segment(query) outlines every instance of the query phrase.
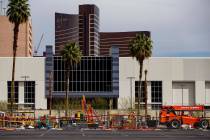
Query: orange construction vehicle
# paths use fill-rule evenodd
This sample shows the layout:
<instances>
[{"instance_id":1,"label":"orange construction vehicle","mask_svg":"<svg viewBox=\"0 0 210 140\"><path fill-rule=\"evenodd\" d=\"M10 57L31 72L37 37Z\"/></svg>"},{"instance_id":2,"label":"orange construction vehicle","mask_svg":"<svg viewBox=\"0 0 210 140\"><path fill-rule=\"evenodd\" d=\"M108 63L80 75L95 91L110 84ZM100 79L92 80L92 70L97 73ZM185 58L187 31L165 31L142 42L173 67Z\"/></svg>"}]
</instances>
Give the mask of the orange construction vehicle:
<instances>
[{"instance_id":1,"label":"orange construction vehicle","mask_svg":"<svg viewBox=\"0 0 210 140\"><path fill-rule=\"evenodd\" d=\"M91 124L94 124L98 121L100 121L100 119L98 115L96 113L91 105L92 104L87 104L86 101L86 99L84 95L83 95L82 99L81 103L82 101L82 111L84 114L86 118L86 121Z\"/></svg>"},{"instance_id":2,"label":"orange construction vehicle","mask_svg":"<svg viewBox=\"0 0 210 140\"><path fill-rule=\"evenodd\" d=\"M168 128L171 128L176 129L181 127L181 125L185 124L191 126L195 128L200 128L207 129L205 128L209 127L209 122L204 117L204 106L163 106L160 112L159 117L160 117L159 120L160 124L164 124L167 125ZM199 111L202 116L197 116L199 115Z\"/></svg>"}]
</instances>

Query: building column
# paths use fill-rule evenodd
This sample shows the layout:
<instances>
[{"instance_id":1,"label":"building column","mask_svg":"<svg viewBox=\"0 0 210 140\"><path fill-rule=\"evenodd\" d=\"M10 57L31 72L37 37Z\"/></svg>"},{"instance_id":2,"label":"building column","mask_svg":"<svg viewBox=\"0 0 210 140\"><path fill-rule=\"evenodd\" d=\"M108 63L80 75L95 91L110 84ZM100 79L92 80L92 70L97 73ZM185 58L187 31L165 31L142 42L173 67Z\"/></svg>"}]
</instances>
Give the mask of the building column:
<instances>
[{"instance_id":1,"label":"building column","mask_svg":"<svg viewBox=\"0 0 210 140\"><path fill-rule=\"evenodd\" d=\"M162 103L163 107L165 105L173 105L173 92L172 85L172 81L162 81Z\"/></svg>"},{"instance_id":2,"label":"building column","mask_svg":"<svg viewBox=\"0 0 210 140\"><path fill-rule=\"evenodd\" d=\"M45 95L44 93L43 95L43 92L45 88L45 81L35 81L35 109L47 109L47 99Z\"/></svg>"},{"instance_id":3,"label":"building column","mask_svg":"<svg viewBox=\"0 0 210 140\"><path fill-rule=\"evenodd\" d=\"M0 101L6 101L7 103L8 99L8 88L7 81L4 81L0 82L0 94L1 96Z\"/></svg>"},{"instance_id":4,"label":"building column","mask_svg":"<svg viewBox=\"0 0 210 140\"><path fill-rule=\"evenodd\" d=\"M196 81L195 84L195 97L194 95L195 99L195 105L204 105L205 103L205 81Z\"/></svg>"},{"instance_id":5,"label":"building column","mask_svg":"<svg viewBox=\"0 0 210 140\"><path fill-rule=\"evenodd\" d=\"M152 99L151 90L151 81L147 81L147 99L148 109L151 109L152 104L151 106L152 103Z\"/></svg>"},{"instance_id":6,"label":"building column","mask_svg":"<svg viewBox=\"0 0 210 140\"><path fill-rule=\"evenodd\" d=\"M111 93L119 98L119 48L116 46L112 46L110 49L110 56L112 56L112 89L113 87L112 92L114 93Z\"/></svg>"},{"instance_id":7,"label":"building column","mask_svg":"<svg viewBox=\"0 0 210 140\"><path fill-rule=\"evenodd\" d=\"M18 98L18 103L19 103L22 104L17 107L21 109L24 108L24 82L20 81L18 84L19 84L19 88L18 95L19 93Z\"/></svg>"}]
</instances>

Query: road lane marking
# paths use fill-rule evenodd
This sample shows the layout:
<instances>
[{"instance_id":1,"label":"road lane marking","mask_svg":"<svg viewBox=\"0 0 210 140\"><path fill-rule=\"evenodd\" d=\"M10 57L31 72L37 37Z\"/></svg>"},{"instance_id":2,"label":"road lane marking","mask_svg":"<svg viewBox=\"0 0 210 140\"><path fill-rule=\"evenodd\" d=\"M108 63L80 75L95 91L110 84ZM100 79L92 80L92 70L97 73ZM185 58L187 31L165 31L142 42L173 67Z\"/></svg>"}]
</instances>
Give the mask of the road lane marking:
<instances>
[{"instance_id":1,"label":"road lane marking","mask_svg":"<svg viewBox=\"0 0 210 140\"><path fill-rule=\"evenodd\" d=\"M40 135L40 137L42 137L46 134L52 130L50 129Z\"/></svg>"}]
</instances>

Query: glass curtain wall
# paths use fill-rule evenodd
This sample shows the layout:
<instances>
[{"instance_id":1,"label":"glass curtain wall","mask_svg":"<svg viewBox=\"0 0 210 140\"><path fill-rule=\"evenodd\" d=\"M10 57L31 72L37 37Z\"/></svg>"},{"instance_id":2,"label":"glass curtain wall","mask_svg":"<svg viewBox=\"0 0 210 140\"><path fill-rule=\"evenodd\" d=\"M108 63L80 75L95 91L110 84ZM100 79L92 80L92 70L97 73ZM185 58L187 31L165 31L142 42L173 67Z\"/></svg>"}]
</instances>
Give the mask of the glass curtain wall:
<instances>
[{"instance_id":1,"label":"glass curtain wall","mask_svg":"<svg viewBox=\"0 0 210 140\"><path fill-rule=\"evenodd\" d=\"M78 92L108 92L112 91L112 58L110 57L82 57L82 59L80 63L76 65L75 63L70 71L69 90L69 91ZM61 92L65 91L65 66L62 57L54 57L54 81L53 79L54 85L54 91Z\"/></svg>"}]
</instances>

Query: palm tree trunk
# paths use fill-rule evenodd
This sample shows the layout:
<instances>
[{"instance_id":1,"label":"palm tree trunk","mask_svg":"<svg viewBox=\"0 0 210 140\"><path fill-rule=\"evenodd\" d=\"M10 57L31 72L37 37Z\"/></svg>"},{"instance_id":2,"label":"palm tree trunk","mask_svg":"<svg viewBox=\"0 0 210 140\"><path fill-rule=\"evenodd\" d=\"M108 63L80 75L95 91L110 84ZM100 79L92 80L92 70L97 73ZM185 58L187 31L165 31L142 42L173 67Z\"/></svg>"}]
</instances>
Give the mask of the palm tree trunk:
<instances>
[{"instance_id":1,"label":"palm tree trunk","mask_svg":"<svg viewBox=\"0 0 210 140\"><path fill-rule=\"evenodd\" d=\"M144 85L145 99L145 113L146 121L148 119L147 116L148 112L147 114L147 100L148 96L147 93L148 95L147 90L147 70L145 70L145 78Z\"/></svg>"},{"instance_id":2,"label":"palm tree trunk","mask_svg":"<svg viewBox=\"0 0 210 140\"><path fill-rule=\"evenodd\" d=\"M141 88L141 83L142 75L143 65L143 61L138 62L140 63L140 67L139 76L139 86L138 99L138 105L137 118L139 121L140 113L140 102Z\"/></svg>"},{"instance_id":3,"label":"palm tree trunk","mask_svg":"<svg viewBox=\"0 0 210 140\"><path fill-rule=\"evenodd\" d=\"M15 87L15 70L16 58L17 46L18 48L17 43L18 39L19 25L18 23L15 23L14 27L14 31L13 44L13 61L12 70L12 74L11 89L11 116L13 113L14 97Z\"/></svg>"},{"instance_id":4,"label":"palm tree trunk","mask_svg":"<svg viewBox=\"0 0 210 140\"><path fill-rule=\"evenodd\" d=\"M69 66L67 61L66 63L66 71L67 69L66 74L66 102L65 113L65 117L69 116L68 115L68 103L69 105L68 101L68 97L69 85Z\"/></svg>"}]
</instances>

